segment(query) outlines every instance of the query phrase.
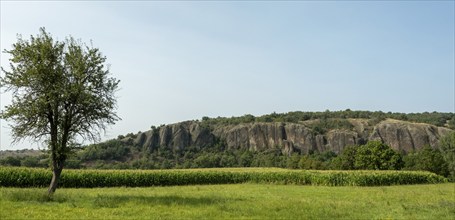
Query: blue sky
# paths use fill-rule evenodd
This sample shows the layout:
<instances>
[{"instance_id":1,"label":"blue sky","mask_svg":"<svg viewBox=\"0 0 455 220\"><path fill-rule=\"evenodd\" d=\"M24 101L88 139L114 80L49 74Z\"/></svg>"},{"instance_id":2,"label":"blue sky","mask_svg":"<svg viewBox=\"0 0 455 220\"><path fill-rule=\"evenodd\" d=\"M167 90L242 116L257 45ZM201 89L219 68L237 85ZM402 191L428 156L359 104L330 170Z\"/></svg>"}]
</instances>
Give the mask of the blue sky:
<instances>
[{"instance_id":1,"label":"blue sky","mask_svg":"<svg viewBox=\"0 0 455 220\"><path fill-rule=\"evenodd\" d=\"M454 44L454 1L369 1L319 2L315 1L263 2L259 1L241 2L174 1L170 2L132 1L42 1L1 1L1 34L0 44L1 50L10 49L19 33L25 38L38 33L39 27L45 27L56 39L61 40L70 35L99 48L107 58L113 76L121 80L118 102L118 112L122 120L108 130L103 139L113 138L121 134L148 130L151 125L168 124L186 120L199 119L203 116L237 116L246 114L261 115L273 112L342 110L346 109L394 112L455 111ZM40 146L26 141L12 146L7 122L1 120L1 149L36 148ZM1 108L12 100L10 94L1 94ZM1 66L7 68L9 57L4 52L1 56Z\"/></svg>"}]
</instances>

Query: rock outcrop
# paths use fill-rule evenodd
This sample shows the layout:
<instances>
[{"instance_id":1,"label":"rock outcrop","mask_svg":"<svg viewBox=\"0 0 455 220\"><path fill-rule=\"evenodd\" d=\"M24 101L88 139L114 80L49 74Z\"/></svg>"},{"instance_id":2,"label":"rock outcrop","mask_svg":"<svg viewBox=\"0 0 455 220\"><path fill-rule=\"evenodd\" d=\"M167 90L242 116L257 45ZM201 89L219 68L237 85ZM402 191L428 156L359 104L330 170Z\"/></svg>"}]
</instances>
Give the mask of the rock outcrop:
<instances>
[{"instance_id":1,"label":"rock outcrop","mask_svg":"<svg viewBox=\"0 0 455 220\"><path fill-rule=\"evenodd\" d=\"M320 152L329 151L340 153L345 146L363 144L370 140L380 140L399 152L410 152L421 148L426 145L436 147L439 138L452 131L447 128L434 126L429 124L415 123L389 119L383 121L371 127L366 119L348 119L349 123L353 124L352 129L338 129L330 130L323 134L317 133L305 124L289 123L249 123L234 125L208 127L197 121L189 121L163 126L143 133L139 133L133 141L134 145L145 148L152 149L162 146L176 150L180 150L190 146L209 146L214 144L218 141L224 141L228 149L248 149L252 151L260 151L272 148L280 148L284 154L289 155L293 152L307 153L311 151L316 151Z\"/></svg>"},{"instance_id":2,"label":"rock outcrop","mask_svg":"<svg viewBox=\"0 0 455 220\"><path fill-rule=\"evenodd\" d=\"M403 152L408 152L419 149L427 145L434 147L437 145L439 138L447 134L452 130L446 128L433 126L431 125L420 123L413 123L389 119L382 122L375 126L373 131L368 140L378 140L383 142L387 144L396 150Z\"/></svg>"}]
</instances>

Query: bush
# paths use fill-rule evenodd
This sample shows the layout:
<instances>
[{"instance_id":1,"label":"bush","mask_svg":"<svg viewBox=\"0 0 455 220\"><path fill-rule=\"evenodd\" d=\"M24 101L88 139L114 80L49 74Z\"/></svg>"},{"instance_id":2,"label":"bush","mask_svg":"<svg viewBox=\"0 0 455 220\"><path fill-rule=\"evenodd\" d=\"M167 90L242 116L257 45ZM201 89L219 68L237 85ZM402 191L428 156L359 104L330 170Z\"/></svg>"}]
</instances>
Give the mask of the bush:
<instances>
[{"instance_id":1,"label":"bush","mask_svg":"<svg viewBox=\"0 0 455 220\"><path fill-rule=\"evenodd\" d=\"M28 156L24 158L20 161L21 166L30 167L39 167L39 158L37 157Z\"/></svg>"},{"instance_id":2,"label":"bush","mask_svg":"<svg viewBox=\"0 0 455 220\"><path fill-rule=\"evenodd\" d=\"M404 169L409 170L423 170L433 172L440 175L447 177L449 174L448 165L444 159L442 154L440 150L434 149L433 150L430 146L426 146L419 151L406 155L403 160L405 164Z\"/></svg>"},{"instance_id":3,"label":"bush","mask_svg":"<svg viewBox=\"0 0 455 220\"><path fill-rule=\"evenodd\" d=\"M9 156L4 159L0 160L0 164L8 166L21 166L21 161L20 159L16 157Z\"/></svg>"},{"instance_id":4,"label":"bush","mask_svg":"<svg viewBox=\"0 0 455 220\"><path fill-rule=\"evenodd\" d=\"M377 141L371 141L366 144L358 146L350 146L346 147L343 151L338 157L334 159L332 164L332 168L346 170L358 169L363 170L398 170L402 168L404 164L400 155L387 145L381 142Z\"/></svg>"},{"instance_id":5,"label":"bush","mask_svg":"<svg viewBox=\"0 0 455 220\"><path fill-rule=\"evenodd\" d=\"M117 140L109 140L109 141L97 144L90 145L88 146L78 154L79 158L84 161L97 160L123 160L130 152L130 148L124 145L121 141Z\"/></svg>"},{"instance_id":6,"label":"bush","mask_svg":"<svg viewBox=\"0 0 455 220\"><path fill-rule=\"evenodd\" d=\"M439 144L440 150L441 148L442 154L444 159L447 164L449 172L449 178L453 181L455 181L455 132L452 132L440 139Z\"/></svg>"},{"instance_id":7,"label":"bush","mask_svg":"<svg viewBox=\"0 0 455 220\"><path fill-rule=\"evenodd\" d=\"M381 142L377 141L371 141L364 145L360 145L357 149L355 155L355 161L354 165L355 169L384 170L400 170L403 166L403 162L400 154L399 154L387 145Z\"/></svg>"},{"instance_id":8,"label":"bush","mask_svg":"<svg viewBox=\"0 0 455 220\"><path fill-rule=\"evenodd\" d=\"M346 170L352 170L356 169L355 164L357 150L358 146L348 146L343 149L342 153L335 158L332 164L332 167L335 169Z\"/></svg>"}]
</instances>

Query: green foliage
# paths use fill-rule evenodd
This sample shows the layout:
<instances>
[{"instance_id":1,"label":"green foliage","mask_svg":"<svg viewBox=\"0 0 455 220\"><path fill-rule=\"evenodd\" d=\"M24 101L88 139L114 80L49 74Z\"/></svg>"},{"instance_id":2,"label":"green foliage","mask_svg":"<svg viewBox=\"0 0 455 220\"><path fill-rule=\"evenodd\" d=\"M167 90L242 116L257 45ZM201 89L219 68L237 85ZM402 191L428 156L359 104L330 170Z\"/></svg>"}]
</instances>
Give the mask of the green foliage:
<instances>
[{"instance_id":1,"label":"green foliage","mask_svg":"<svg viewBox=\"0 0 455 220\"><path fill-rule=\"evenodd\" d=\"M400 170L403 166L401 155L396 152L387 145L381 142L377 141L371 141L366 144L359 146L356 151L355 161L354 166L357 169L387 170Z\"/></svg>"},{"instance_id":2,"label":"green foliage","mask_svg":"<svg viewBox=\"0 0 455 220\"><path fill-rule=\"evenodd\" d=\"M437 126L446 126L452 129L455 129L455 113L423 112L425 113L397 113L377 111L373 112L369 111L353 111L349 109L342 111L335 111L313 112L304 112L300 111L284 113L279 113L273 112L273 113L257 117L248 114L243 116L227 118L225 117L210 118L206 116L202 117L202 122L212 125L235 125L243 123L260 122L281 122L298 123L303 121L312 120L343 119L355 118L370 119L370 125L375 125L385 119L389 118L406 121L431 124ZM327 128L340 126L342 128L350 127L352 125L344 124L332 124L331 126L329 121L329 125L322 125L322 127L316 128L316 131L322 133L325 131L319 128L327 127Z\"/></svg>"},{"instance_id":3,"label":"green foliage","mask_svg":"<svg viewBox=\"0 0 455 220\"><path fill-rule=\"evenodd\" d=\"M220 165L220 159L221 159L219 154L211 153L206 153L208 154L203 154L195 158L194 163L196 167L203 168L219 167ZM169 166L168 168L170 168Z\"/></svg>"},{"instance_id":4,"label":"green foliage","mask_svg":"<svg viewBox=\"0 0 455 220\"><path fill-rule=\"evenodd\" d=\"M332 165L334 169L347 170L352 170L356 169L355 165L357 150L358 146L346 146L338 157L335 158Z\"/></svg>"},{"instance_id":5,"label":"green foliage","mask_svg":"<svg viewBox=\"0 0 455 220\"><path fill-rule=\"evenodd\" d=\"M372 170L398 170L402 168L404 164L402 160L401 155L396 152L387 145L381 142L377 141L371 141L366 144L358 146L347 146L339 156L333 160L332 168L336 169L349 170L355 169Z\"/></svg>"},{"instance_id":6,"label":"green foliage","mask_svg":"<svg viewBox=\"0 0 455 220\"><path fill-rule=\"evenodd\" d=\"M409 170L423 170L428 171L447 177L449 173L447 162L445 161L443 155L439 149L433 149L429 146L425 146L425 147L416 152L406 155L403 159L405 163L404 169Z\"/></svg>"},{"instance_id":7,"label":"green foliage","mask_svg":"<svg viewBox=\"0 0 455 220\"><path fill-rule=\"evenodd\" d=\"M104 130L106 125L113 124L120 119L114 111L116 107L116 100L114 94L118 87L119 81L109 76L109 71L105 66L106 59L97 48L90 47L71 37L62 42L54 40L50 34L46 32L44 28L40 28L40 33L36 36L31 36L29 40L22 39L21 35L11 50L3 51L11 55L10 64L10 70L1 69L4 74L0 79L0 85L2 89L12 92L12 101L0 115L2 119L11 121L12 135L16 141L27 138L34 140L43 141L48 144L51 156L51 166L54 172L54 178L49 189L49 194L54 192L62 169L66 160L73 149L74 143L79 136L83 139L98 140L99 136L97 130Z\"/></svg>"},{"instance_id":8,"label":"green foliage","mask_svg":"<svg viewBox=\"0 0 455 220\"><path fill-rule=\"evenodd\" d=\"M0 160L0 165L7 166L13 166L34 167L48 167L49 165L49 160L47 154L42 154L44 155L34 156L27 156L23 157L19 156L9 156Z\"/></svg>"},{"instance_id":9,"label":"green foliage","mask_svg":"<svg viewBox=\"0 0 455 220\"><path fill-rule=\"evenodd\" d=\"M72 169L78 169L82 168L82 164L81 160L73 159L67 159L65 162L65 168Z\"/></svg>"},{"instance_id":10,"label":"green foliage","mask_svg":"<svg viewBox=\"0 0 455 220\"><path fill-rule=\"evenodd\" d=\"M356 186L369 186L430 183L440 183L448 181L445 178L430 172L418 171L313 171L297 170L275 169L249 169L243 168L239 169L232 168L228 169L201 169L179 170L157 170L153 171L137 170L66 170L62 175L60 185L62 187L103 187L126 186L131 187L154 186L184 185L203 184L229 184L250 182L257 183L270 183L289 184L310 185L343 186L349 185ZM11 187L42 187L47 185L52 176L51 172L44 169L30 168L0 167L0 186Z\"/></svg>"},{"instance_id":11,"label":"green foliage","mask_svg":"<svg viewBox=\"0 0 455 220\"><path fill-rule=\"evenodd\" d=\"M0 160L0 164L2 165L11 166L21 166L21 160L19 158L11 156L9 156L4 159Z\"/></svg>"},{"instance_id":12,"label":"green foliage","mask_svg":"<svg viewBox=\"0 0 455 220\"><path fill-rule=\"evenodd\" d=\"M238 166L241 167L250 167L251 165L251 161L253 160L254 156L253 152L252 152L248 150L243 150L245 151L240 151L239 154L240 156L238 158Z\"/></svg>"},{"instance_id":13,"label":"green foliage","mask_svg":"<svg viewBox=\"0 0 455 220\"><path fill-rule=\"evenodd\" d=\"M260 152L255 153L251 163L252 168L253 167L286 167L285 158L286 157L281 154L281 150L277 149L268 149L268 150Z\"/></svg>"},{"instance_id":14,"label":"green foliage","mask_svg":"<svg viewBox=\"0 0 455 220\"><path fill-rule=\"evenodd\" d=\"M112 124L119 119L112 110L116 104L113 94L117 89L119 81L113 78L108 77L109 71L105 69L104 63L106 58L102 56L98 49L89 47L70 37L62 42L53 40L51 35L41 28L39 36L31 36L30 40L25 40L19 37L17 43L13 44L13 49L4 51L12 56L10 67L12 71L2 70L5 74L1 79L1 87L13 93L13 103L5 108L1 118L13 121L16 125L12 126L13 136L17 139L29 137L36 139L43 138L47 140L54 141L51 137L51 132L56 132L59 149L64 147L77 135L91 139L96 137L92 129L97 128L103 129L106 124Z\"/></svg>"},{"instance_id":15,"label":"green foliage","mask_svg":"<svg viewBox=\"0 0 455 220\"><path fill-rule=\"evenodd\" d=\"M326 151L328 152L318 153L311 153L307 155L301 156L299 161L298 162L298 168L303 169L309 169L322 170L331 169L332 165L334 159L336 159L336 155L335 153L331 151Z\"/></svg>"},{"instance_id":16,"label":"green foliage","mask_svg":"<svg viewBox=\"0 0 455 220\"><path fill-rule=\"evenodd\" d=\"M134 139L137 137L137 134L129 133L126 135L126 137Z\"/></svg>"},{"instance_id":17,"label":"green foliage","mask_svg":"<svg viewBox=\"0 0 455 220\"><path fill-rule=\"evenodd\" d=\"M309 127L316 133L314 134L324 134L328 132L330 130L338 129L339 130L350 130L354 127L350 122L345 119L332 119L334 118L327 119L323 118L325 119L320 119L310 124L309 123Z\"/></svg>"},{"instance_id":18,"label":"green foliage","mask_svg":"<svg viewBox=\"0 0 455 220\"><path fill-rule=\"evenodd\" d=\"M451 130L455 130L455 115L451 118L453 119L451 119L447 122L448 126L448 128L453 129Z\"/></svg>"},{"instance_id":19,"label":"green foliage","mask_svg":"<svg viewBox=\"0 0 455 220\"><path fill-rule=\"evenodd\" d=\"M299 168L299 162L301 158L300 154L294 153L289 157L287 158L286 163L286 168L292 169L296 169Z\"/></svg>"},{"instance_id":20,"label":"green foliage","mask_svg":"<svg viewBox=\"0 0 455 220\"><path fill-rule=\"evenodd\" d=\"M124 145L121 141L113 139L108 141L97 144L90 145L78 153L78 158L83 161L104 160L116 160L120 161L124 160L128 156L130 152L130 148Z\"/></svg>"},{"instance_id":21,"label":"green foliage","mask_svg":"<svg viewBox=\"0 0 455 220\"><path fill-rule=\"evenodd\" d=\"M439 144L440 149L442 153L444 159L447 164L449 172L449 178L453 181L455 181L455 132L451 132L445 136L440 139Z\"/></svg>"},{"instance_id":22,"label":"green foliage","mask_svg":"<svg viewBox=\"0 0 455 220\"><path fill-rule=\"evenodd\" d=\"M22 165L20 166L31 167L39 167L39 161L38 157L36 157L28 156L21 160L20 164Z\"/></svg>"}]
</instances>

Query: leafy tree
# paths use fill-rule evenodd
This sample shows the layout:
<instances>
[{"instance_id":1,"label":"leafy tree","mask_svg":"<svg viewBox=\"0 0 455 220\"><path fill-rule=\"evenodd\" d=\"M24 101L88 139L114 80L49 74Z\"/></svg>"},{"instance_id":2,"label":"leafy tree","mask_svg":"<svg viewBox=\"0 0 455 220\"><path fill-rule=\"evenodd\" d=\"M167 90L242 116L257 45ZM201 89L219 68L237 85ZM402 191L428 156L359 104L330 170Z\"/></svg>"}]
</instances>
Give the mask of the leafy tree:
<instances>
[{"instance_id":1,"label":"leafy tree","mask_svg":"<svg viewBox=\"0 0 455 220\"><path fill-rule=\"evenodd\" d=\"M304 169L314 169L312 170L320 169L324 169L324 167L323 162L312 157L308 155L304 155L306 156L301 157L298 164L299 168Z\"/></svg>"},{"instance_id":2,"label":"leafy tree","mask_svg":"<svg viewBox=\"0 0 455 220\"><path fill-rule=\"evenodd\" d=\"M358 146L349 146L345 147L340 155L334 159L332 166L336 169L347 170L351 170L355 169L355 163L357 151Z\"/></svg>"},{"instance_id":3,"label":"leafy tree","mask_svg":"<svg viewBox=\"0 0 455 220\"><path fill-rule=\"evenodd\" d=\"M404 168L411 170L424 170L428 171L433 172L440 175L447 176L448 174L448 167L446 162L444 159L442 154L440 150L434 149L429 146L425 146L425 147L416 152L406 155L403 159L405 164Z\"/></svg>"},{"instance_id":4,"label":"leafy tree","mask_svg":"<svg viewBox=\"0 0 455 220\"><path fill-rule=\"evenodd\" d=\"M455 181L455 132L452 132L441 138L439 142L439 146L445 161L446 161L448 167L449 173L449 178L454 181Z\"/></svg>"},{"instance_id":5,"label":"leafy tree","mask_svg":"<svg viewBox=\"0 0 455 220\"><path fill-rule=\"evenodd\" d=\"M447 123L449 128L455 130L455 116L453 116L452 119L450 119Z\"/></svg>"},{"instance_id":6,"label":"leafy tree","mask_svg":"<svg viewBox=\"0 0 455 220\"><path fill-rule=\"evenodd\" d=\"M30 156L26 156L28 157L24 157L21 161L21 163L20 161L21 166L30 167L38 167L39 165L39 159L38 157Z\"/></svg>"},{"instance_id":7,"label":"leafy tree","mask_svg":"<svg viewBox=\"0 0 455 220\"><path fill-rule=\"evenodd\" d=\"M203 154L198 157L194 160L194 163L198 166L196 167L202 168L219 167L219 163L220 159L221 159L219 155L214 153L206 153L208 154Z\"/></svg>"},{"instance_id":8,"label":"leafy tree","mask_svg":"<svg viewBox=\"0 0 455 220\"><path fill-rule=\"evenodd\" d=\"M63 41L55 41L50 34L46 32L44 28L40 28L40 33L36 36L31 36L29 40L23 39L19 35L17 43L13 44L13 49L3 51L11 55L10 71L1 68L5 75L0 79L1 87L8 91L12 92L13 100L11 105L5 107L5 111L1 113L1 117L12 122L12 135L15 141L27 138L39 141L45 141L50 150L53 175L48 191L49 195L55 192L64 165L73 144L78 136L83 139L95 141L99 139L98 130L104 130L108 124L113 124L120 119L115 113L116 101L114 94L117 89L119 81L109 76L109 71L104 64L106 59L97 48L89 47L71 37Z\"/></svg>"},{"instance_id":9,"label":"leafy tree","mask_svg":"<svg viewBox=\"0 0 455 220\"><path fill-rule=\"evenodd\" d=\"M0 160L0 164L4 165L13 166L21 166L21 161L20 159L16 157L9 156L4 159Z\"/></svg>"},{"instance_id":10,"label":"leafy tree","mask_svg":"<svg viewBox=\"0 0 455 220\"><path fill-rule=\"evenodd\" d=\"M361 145L357 148L355 156L355 161L354 165L355 169L361 169L384 170L397 170L402 168L403 166L401 155L396 152L387 145L379 141L371 141L364 145Z\"/></svg>"},{"instance_id":11,"label":"leafy tree","mask_svg":"<svg viewBox=\"0 0 455 220\"><path fill-rule=\"evenodd\" d=\"M301 156L299 154L295 153L294 152L291 156L286 158L286 167L292 169L297 169L299 166L299 162L301 158Z\"/></svg>"},{"instance_id":12,"label":"leafy tree","mask_svg":"<svg viewBox=\"0 0 455 220\"><path fill-rule=\"evenodd\" d=\"M225 152L221 154L221 157L219 163L220 167L235 167L237 165L237 161L234 154L232 152L226 151Z\"/></svg>"},{"instance_id":13,"label":"leafy tree","mask_svg":"<svg viewBox=\"0 0 455 220\"><path fill-rule=\"evenodd\" d=\"M102 143L89 145L79 152L78 157L83 160L87 161L92 160L123 160L125 156L129 154L131 150L129 147L123 145L121 141L114 139L107 141Z\"/></svg>"},{"instance_id":14,"label":"leafy tree","mask_svg":"<svg viewBox=\"0 0 455 220\"><path fill-rule=\"evenodd\" d=\"M252 152L248 150L244 150L241 154L238 161L238 166L243 167L250 167L254 156Z\"/></svg>"}]
</instances>

